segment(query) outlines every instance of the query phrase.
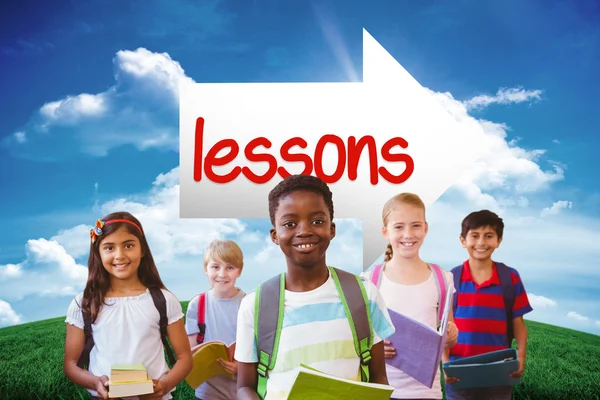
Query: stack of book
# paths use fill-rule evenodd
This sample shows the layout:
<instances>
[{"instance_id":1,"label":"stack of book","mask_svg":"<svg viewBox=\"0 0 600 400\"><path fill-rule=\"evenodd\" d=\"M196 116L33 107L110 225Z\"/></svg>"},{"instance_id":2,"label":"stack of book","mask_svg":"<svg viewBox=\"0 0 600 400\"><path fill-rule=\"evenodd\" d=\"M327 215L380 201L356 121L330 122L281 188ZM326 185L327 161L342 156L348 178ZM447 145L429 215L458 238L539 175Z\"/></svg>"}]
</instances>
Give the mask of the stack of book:
<instances>
[{"instance_id":1,"label":"stack of book","mask_svg":"<svg viewBox=\"0 0 600 400\"><path fill-rule=\"evenodd\" d=\"M115 365L111 366L111 375L109 381L109 397L114 398L136 396L153 393L154 391L152 379L149 378L145 367L141 364L128 364L124 365Z\"/></svg>"}]
</instances>

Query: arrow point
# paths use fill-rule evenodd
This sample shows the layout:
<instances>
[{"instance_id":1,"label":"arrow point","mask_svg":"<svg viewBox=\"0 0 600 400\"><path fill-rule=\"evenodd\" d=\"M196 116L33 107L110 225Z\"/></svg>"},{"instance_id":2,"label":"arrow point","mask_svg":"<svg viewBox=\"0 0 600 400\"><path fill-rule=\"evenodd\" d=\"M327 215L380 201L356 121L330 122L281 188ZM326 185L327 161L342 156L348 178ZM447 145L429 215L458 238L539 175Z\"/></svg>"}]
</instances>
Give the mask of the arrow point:
<instances>
[{"instance_id":1,"label":"arrow point","mask_svg":"<svg viewBox=\"0 0 600 400\"><path fill-rule=\"evenodd\" d=\"M363 28L363 82L369 84L378 84L388 86L391 84L400 85L404 88L411 87L412 90L422 89L422 87L398 61L371 35L367 30Z\"/></svg>"}]
</instances>

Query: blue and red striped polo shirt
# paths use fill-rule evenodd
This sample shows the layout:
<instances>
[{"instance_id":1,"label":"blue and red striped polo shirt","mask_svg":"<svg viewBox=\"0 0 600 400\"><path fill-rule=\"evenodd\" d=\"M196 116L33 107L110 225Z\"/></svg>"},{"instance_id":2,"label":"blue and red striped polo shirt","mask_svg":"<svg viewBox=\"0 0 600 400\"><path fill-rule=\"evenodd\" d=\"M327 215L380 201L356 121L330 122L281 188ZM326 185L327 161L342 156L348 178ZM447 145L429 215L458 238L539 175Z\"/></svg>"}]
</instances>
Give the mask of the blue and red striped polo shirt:
<instances>
[{"instance_id":1,"label":"blue and red striped polo shirt","mask_svg":"<svg viewBox=\"0 0 600 400\"><path fill-rule=\"evenodd\" d=\"M507 328L504 300L501 286L495 263L493 265L493 271L490 279L478 285L474 282L468 261L465 261L459 287L454 295L457 296L457 308L454 312L455 323L459 331L457 344L450 349L450 360L473 356L497 350L506 349L508 345L506 336ZM513 318L521 317L532 310L523 284L517 271L513 268L509 268L515 292L515 300L513 308Z\"/></svg>"}]
</instances>

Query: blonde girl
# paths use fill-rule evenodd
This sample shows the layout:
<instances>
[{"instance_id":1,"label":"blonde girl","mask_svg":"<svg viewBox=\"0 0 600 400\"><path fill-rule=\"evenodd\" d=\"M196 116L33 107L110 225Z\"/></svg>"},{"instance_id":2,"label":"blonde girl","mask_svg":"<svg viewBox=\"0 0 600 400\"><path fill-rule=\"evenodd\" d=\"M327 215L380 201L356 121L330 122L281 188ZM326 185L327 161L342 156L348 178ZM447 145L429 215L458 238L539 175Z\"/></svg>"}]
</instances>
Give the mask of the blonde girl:
<instances>
[{"instance_id":1,"label":"blonde girl","mask_svg":"<svg viewBox=\"0 0 600 400\"><path fill-rule=\"evenodd\" d=\"M377 285L388 308L394 311L405 315L437 329L447 289L454 293L452 274L433 264L427 263L420 258L419 251L426 237L428 230L424 203L417 195L410 193L401 193L391 198L385 203L382 214L382 233L388 242L383 263L362 274ZM431 388L421 383L402 371L386 363L386 370L389 384L395 388L391 399L442 399L439 371ZM449 317L448 336L446 348L452 347L456 342L458 333L450 310ZM394 357L397 351L401 351L401 344L384 341L386 360Z\"/></svg>"}]
</instances>

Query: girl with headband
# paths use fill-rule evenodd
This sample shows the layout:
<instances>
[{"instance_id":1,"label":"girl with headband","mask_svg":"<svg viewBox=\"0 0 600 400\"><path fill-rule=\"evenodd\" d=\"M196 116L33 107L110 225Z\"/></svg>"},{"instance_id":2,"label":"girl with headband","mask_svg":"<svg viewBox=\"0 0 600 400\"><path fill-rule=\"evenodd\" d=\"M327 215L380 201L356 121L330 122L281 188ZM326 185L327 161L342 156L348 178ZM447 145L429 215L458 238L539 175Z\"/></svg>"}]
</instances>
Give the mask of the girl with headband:
<instances>
[{"instance_id":1,"label":"girl with headband","mask_svg":"<svg viewBox=\"0 0 600 400\"><path fill-rule=\"evenodd\" d=\"M108 399L108 380L113 364L143 364L153 382L154 393L142 396L138 399L169 399L177 384L188 375L192 367L192 358L184 325L182 307L177 298L166 289L160 277L140 222L128 212L116 212L103 217L90 232L91 239L87 283L83 292L78 294L68 308L66 320L66 336L64 362L64 374L73 382L87 389L94 398ZM174 358L167 342L167 337L177 355L170 370L164 356L165 348L170 358Z\"/></svg>"}]
</instances>

